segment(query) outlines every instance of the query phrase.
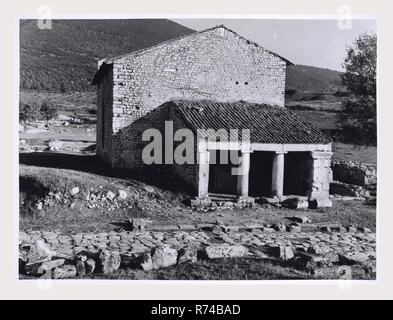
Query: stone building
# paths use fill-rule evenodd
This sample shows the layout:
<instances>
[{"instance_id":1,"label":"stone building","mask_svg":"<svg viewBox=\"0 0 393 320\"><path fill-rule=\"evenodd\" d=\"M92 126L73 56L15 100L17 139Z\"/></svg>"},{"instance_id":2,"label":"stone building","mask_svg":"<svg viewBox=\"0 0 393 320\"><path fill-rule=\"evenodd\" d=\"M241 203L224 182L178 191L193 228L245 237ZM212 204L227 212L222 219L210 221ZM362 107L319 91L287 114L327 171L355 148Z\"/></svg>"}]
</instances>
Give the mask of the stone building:
<instances>
[{"instance_id":1,"label":"stone building","mask_svg":"<svg viewBox=\"0 0 393 320\"><path fill-rule=\"evenodd\" d=\"M331 143L328 138L284 107L286 65L292 64L287 60L242 37L224 26L218 26L213 28L162 43L143 50L100 61L93 83L97 85L97 153L114 167L132 170L156 169L162 172L174 174L192 189L200 202L209 203L211 194L229 194L238 197L239 201L252 202L253 197L272 196L280 199L287 195L294 195L316 200L319 206L330 206L329 194ZM249 143L240 140L216 143L216 137L204 137L202 141L195 139L193 160L185 163L156 162L154 166L145 163L142 158L143 150L149 142L142 138L144 131L153 128L166 135L169 123L173 130L187 128L196 133L198 129L250 130ZM251 168L239 176L231 174L231 164L212 163L209 159L219 157L219 150L230 150L240 155L241 165ZM163 153L173 152L165 138ZM181 140L174 142L175 146L180 144Z\"/></svg>"}]
</instances>

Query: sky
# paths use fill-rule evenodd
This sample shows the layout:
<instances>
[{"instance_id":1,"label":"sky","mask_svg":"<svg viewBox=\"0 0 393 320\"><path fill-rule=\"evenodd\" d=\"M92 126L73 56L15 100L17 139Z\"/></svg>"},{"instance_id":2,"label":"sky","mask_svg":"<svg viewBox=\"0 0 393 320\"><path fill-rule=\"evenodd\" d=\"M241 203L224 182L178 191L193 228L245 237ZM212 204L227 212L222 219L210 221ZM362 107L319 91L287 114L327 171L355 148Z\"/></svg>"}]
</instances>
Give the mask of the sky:
<instances>
[{"instance_id":1,"label":"sky","mask_svg":"<svg viewBox=\"0 0 393 320\"><path fill-rule=\"evenodd\" d=\"M346 47L352 44L358 36L366 32L370 32L377 33L377 25L376 20L351 20L351 24L334 20L293 20L271 19L172 19L176 22L198 31L218 25L224 24L225 26L246 38L258 43L263 47L280 55L296 64L308 65L342 71L342 63L346 55ZM346 28L339 27L344 25Z\"/></svg>"}]
</instances>

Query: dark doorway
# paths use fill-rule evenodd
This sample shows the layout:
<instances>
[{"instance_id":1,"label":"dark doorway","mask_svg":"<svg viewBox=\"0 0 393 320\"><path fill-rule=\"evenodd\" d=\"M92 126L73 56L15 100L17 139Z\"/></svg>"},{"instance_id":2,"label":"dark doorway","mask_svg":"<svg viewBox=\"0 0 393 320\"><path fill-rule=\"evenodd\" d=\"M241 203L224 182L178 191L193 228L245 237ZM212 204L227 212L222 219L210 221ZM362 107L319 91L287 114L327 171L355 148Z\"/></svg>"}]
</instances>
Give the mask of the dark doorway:
<instances>
[{"instance_id":1,"label":"dark doorway","mask_svg":"<svg viewBox=\"0 0 393 320\"><path fill-rule=\"evenodd\" d=\"M237 175L232 175L232 169L238 166L233 164L232 164L230 160L230 156L227 152L227 158L229 161L224 160L220 151L210 151L210 159L211 161L209 167L209 193L227 194L236 195L237 193Z\"/></svg>"},{"instance_id":2,"label":"dark doorway","mask_svg":"<svg viewBox=\"0 0 393 320\"><path fill-rule=\"evenodd\" d=\"M310 185L311 163L311 157L309 152L289 152L285 154L284 167L284 195L294 195L305 196Z\"/></svg>"},{"instance_id":3,"label":"dark doorway","mask_svg":"<svg viewBox=\"0 0 393 320\"><path fill-rule=\"evenodd\" d=\"M249 184L249 195L253 197L268 196L272 195L271 194L272 176L273 152L255 151L250 155L250 161Z\"/></svg>"}]
</instances>

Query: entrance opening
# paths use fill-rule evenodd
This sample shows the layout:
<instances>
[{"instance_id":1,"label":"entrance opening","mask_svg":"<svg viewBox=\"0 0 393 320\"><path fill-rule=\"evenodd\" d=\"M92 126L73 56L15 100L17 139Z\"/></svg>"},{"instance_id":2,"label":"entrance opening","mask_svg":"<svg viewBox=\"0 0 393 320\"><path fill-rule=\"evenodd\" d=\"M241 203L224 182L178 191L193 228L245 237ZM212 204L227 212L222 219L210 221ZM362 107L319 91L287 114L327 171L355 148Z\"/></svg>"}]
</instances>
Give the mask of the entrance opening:
<instances>
[{"instance_id":1,"label":"entrance opening","mask_svg":"<svg viewBox=\"0 0 393 320\"><path fill-rule=\"evenodd\" d=\"M221 163L221 153L218 149L217 151L210 151L210 158L211 162L209 166L209 193L228 194L233 195L237 195L237 175L232 175L232 168L236 168L238 166L231 163L230 159L230 155L228 151L226 151L228 156L228 163ZM215 159L214 164L212 159Z\"/></svg>"},{"instance_id":2,"label":"entrance opening","mask_svg":"<svg viewBox=\"0 0 393 320\"><path fill-rule=\"evenodd\" d=\"M310 168L311 162L311 157L309 152L289 152L285 154L284 169L284 195L293 195L306 196L310 183L310 176L311 172Z\"/></svg>"},{"instance_id":3,"label":"entrance opening","mask_svg":"<svg viewBox=\"0 0 393 320\"><path fill-rule=\"evenodd\" d=\"M250 161L249 184L249 195L253 197L270 196L272 188L272 172L273 158L274 152L255 151L250 154Z\"/></svg>"}]
</instances>

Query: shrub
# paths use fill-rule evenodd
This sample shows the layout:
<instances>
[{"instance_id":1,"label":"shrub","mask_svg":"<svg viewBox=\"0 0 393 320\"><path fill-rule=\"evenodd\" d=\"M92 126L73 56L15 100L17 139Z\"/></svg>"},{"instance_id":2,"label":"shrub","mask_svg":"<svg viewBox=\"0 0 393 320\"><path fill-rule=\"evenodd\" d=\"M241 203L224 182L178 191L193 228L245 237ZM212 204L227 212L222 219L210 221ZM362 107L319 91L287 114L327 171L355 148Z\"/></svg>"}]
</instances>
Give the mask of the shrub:
<instances>
[{"instance_id":1,"label":"shrub","mask_svg":"<svg viewBox=\"0 0 393 320\"><path fill-rule=\"evenodd\" d=\"M40 113L40 107L38 104L34 103L20 103L19 106L19 120L22 121L33 121L39 119L40 119L41 114Z\"/></svg>"},{"instance_id":2,"label":"shrub","mask_svg":"<svg viewBox=\"0 0 393 320\"><path fill-rule=\"evenodd\" d=\"M42 118L48 121L53 118L57 115L57 110L53 104L47 101L43 101L41 105L40 111Z\"/></svg>"}]
</instances>

